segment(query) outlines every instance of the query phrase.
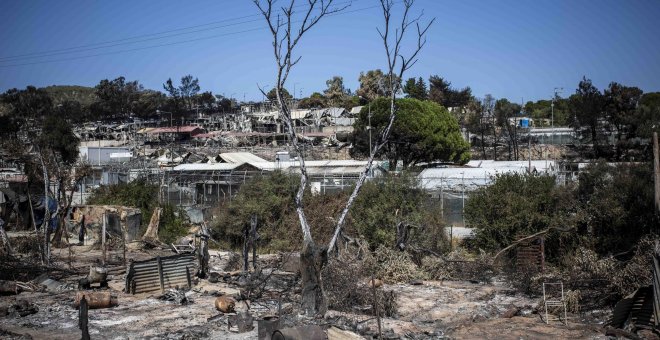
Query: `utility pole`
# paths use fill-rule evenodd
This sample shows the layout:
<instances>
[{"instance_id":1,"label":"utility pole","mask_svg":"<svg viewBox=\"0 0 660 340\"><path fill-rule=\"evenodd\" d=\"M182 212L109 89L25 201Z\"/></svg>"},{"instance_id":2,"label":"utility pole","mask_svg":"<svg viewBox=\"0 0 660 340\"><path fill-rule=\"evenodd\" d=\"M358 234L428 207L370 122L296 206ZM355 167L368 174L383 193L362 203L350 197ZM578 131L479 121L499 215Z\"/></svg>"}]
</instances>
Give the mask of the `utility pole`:
<instances>
[{"instance_id":1,"label":"utility pole","mask_svg":"<svg viewBox=\"0 0 660 340\"><path fill-rule=\"evenodd\" d=\"M368 116L369 134L369 144L370 158L372 155L372 133L371 118L370 103L369 101L368 108Z\"/></svg>"},{"instance_id":2,"label":"utility pole","mask_svg":"<svg viewBox=\"0 0 660 340\"><path fill-rule=\"evenodd\" d=\"M660 213L660 148L658 142L658 136L657 132L653 132L653 141L654 163L654 180L655 196L655 200L656 214Z\"/></svg>"},{"instance_id":3,"label":"utility pole","mask_svg":"<svg viewBox=\"0 0 660 340\"><path fill-rule=\"evenodd\" d=\"M551 144L554 144L554 137L555 133L554 126L554 104L557 97L559 93L563 92L563 87L555 87L554 89L554 93L551 104L551 117L552 135Z\"/></svg>"}]
</instances>

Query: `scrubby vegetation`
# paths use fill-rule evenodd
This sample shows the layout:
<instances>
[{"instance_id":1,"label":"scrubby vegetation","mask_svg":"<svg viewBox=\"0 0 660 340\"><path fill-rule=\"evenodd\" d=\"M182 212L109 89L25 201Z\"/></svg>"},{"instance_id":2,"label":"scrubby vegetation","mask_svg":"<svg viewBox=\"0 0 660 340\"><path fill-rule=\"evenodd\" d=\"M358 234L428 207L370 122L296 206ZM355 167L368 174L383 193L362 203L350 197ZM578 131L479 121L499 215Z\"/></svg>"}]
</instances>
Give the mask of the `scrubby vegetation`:
<instances>
[{"instance_id":1,"label":"scrubby vegetation","mask_svg":"<svg viewBox=\"0 0 660 340\"><path fill-rule=\"evenodd\" d=\"M350 212L345 232L351 237L366 241L370 249L374 250L380 246L395 247L396 225L400 222L412 225L409 242L415 243L418 247L435 251L441 251L447 247L448 241L442 229L443 225L436 211L428 208L425 203L426 194L415 186L414 179L403 176L387 178L368 182L363 186L361 193ZM226 240L228 246L236 249L242 246L244 228L249 225L252 214L257 216L259 228L259 248L265 251L287 251L298 248L302 236L293 202L293 197L298 179L282 173L275 173L271 175L255 178L243 185L234 199L219 208L217 223L213 228L217 240ZM304 203L307 216L311 226L320 237L319 242L325 242L330 238L335 222L347 198L347 192L316 195L306 195Z\"/></svg>"},{"instance_id":2,"label":"scrubby vegetation","mask_svg":"<svg viewBox=\"0 0 660 340\"><path fill-rule=\"evenodd\" d=\"M657 233L659 220L653 206L653 187L652 172L648 164L634 164L612 165L603 162L590 165L579 177L577 185L557 185L555 177L546 176L510 174L497 176L493 185L479 190L470 197L466 204L466 218L470 225L476 228L475 247L491 251L503 248L521 237L552 228L557 228L548 234L546 244L550 260L560 260L562 255L580 247L592 250L601 255L613 254L630 251L644 235Z\"/></svg>"},{"instance_id":3,"label":"scrubby vegetation","mask_svg":"<svg viewBox=\"0 0 660 340\"><path fill-rule=\"evenodd\" d=\"M544 274L521 271L515 268L505 270L511 283L520 290L530 293L540 293L541 282L550 280L563 281L573 296L587 302L590 308L612 304L641 286L650 284L651 261L655 242L659 240L658 234L659 222L653 203L653 179L651 166L646 163L629 163L616 165L600 162L587 167L579 176L577 185L557 185L554 177L529 175L499 175L492 186L481 189L471 196L466 205L466 215L469 223L476 228L476 238L471 242L472 248L493 252L503 248L524 236L548 230L545 234L547 268ZM516 254L512 251L504 256Z\"/></svg>"}]
</instances>

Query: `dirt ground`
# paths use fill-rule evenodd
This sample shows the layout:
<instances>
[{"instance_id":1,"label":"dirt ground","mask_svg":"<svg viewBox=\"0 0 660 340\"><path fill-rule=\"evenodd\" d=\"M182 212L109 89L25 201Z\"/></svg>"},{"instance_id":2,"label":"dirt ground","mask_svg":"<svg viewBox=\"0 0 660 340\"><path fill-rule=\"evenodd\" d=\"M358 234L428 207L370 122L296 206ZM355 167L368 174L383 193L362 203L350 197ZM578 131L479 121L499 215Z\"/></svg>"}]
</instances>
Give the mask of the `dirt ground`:
<instances>
[{"instance_id":1,"label":"dirt ground","mask_svg":"<svg viewBox=\"0 0 660 340\"><path fill-rule=\"evenodd\" d=\"M541 338L564 339L606 339L600 328L602 323L609 315L607 311L588 315L569 315L568 325L555 321L546 324L536 311L540 298L516 294L506 283L499 281L487 284L462 281L425 281L420 284L385 285L379 289L392 290L397 294L398 313L396 318L384 318L382 324L383 338L396 339L532 339ZM192 302L184 305L158 299L161 291L134 295L123 293L124 273L110 275L109 289L118 299L119 304L114 308L89 310L89 331L92 339L257 339L257 321L250 332L238 333L236 326L228 330L227 315L208 321L219 314L214 307L214 301L219 294L238 296L240 287L233 283L220 282L212 283L207 280L199 280L185 296ZM72 247L74 253L71 257L67 248L53 252L57 263L72 268L80 268L81 275L72 275L58 279L62 284L58 291L44 292L24 292L17 295L0 296L0 307L13 304L19 299L26 299L38 307L38 312L24 317L12 316L0 317L0 339L79 339L82 333L78 328L78 311L73 306L77 280L83 276L84 269L102 257L100 251L84 247ZM377 322L371 315L347 313L330 310L323 319L312 321L323 326L335 326L348 329L369 338L377 334ZM275 315L281 302L273 292L250 303L250 313L258 319L267 315ZM223 272L231 255L226 252L211 251L210 271ZM145 259L160 255L171 255L169 251L148 251L129 249L126 257L130 259ZM287 281L295 277L292 273L276 272L272 281ZM304 318L297 316L295 306L287 318L299 324L307 323ZM123 252L113 252L108 255L117 264L122 260ZM243 311L248 307L239 301L237 311ZM513 317L504 317L512 310L517 311Z\"/></svg>"}]
</instances>

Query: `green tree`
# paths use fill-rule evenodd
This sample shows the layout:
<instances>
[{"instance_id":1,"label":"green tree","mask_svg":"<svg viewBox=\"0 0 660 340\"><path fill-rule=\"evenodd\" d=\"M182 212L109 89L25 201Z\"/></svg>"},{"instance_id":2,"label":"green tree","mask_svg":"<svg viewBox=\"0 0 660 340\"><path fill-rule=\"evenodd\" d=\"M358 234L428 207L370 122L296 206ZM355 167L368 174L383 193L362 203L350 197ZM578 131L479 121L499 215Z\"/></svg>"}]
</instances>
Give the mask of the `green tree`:
<instances>
[{"instance_id":1,"label":"green tree","mask_svg":"<svg viewBox=\"0 0 660 340\"><path fill-rule=\"evenodd\" d=\"M323 108L328 107L327 98L322 94L318 92L314 92L308 97L301 99L298 103L298 108L302 109Z\"/></svg>"},{"instance_id":2,"label":"green tree","mask_svg":"<svg viewBox=\"0 0 660 340\"><path fill-rule=\"evenodd\" d=\"M197 96L196 100L201 109L206 112L210 112L215 109L216 105L216 98L212 93L211 91L205 91L198 95Z\"/></svg>"},{"instance_id":3,"label":"green tree","mask_svg":"<svg viewBox=\"0 0 660 340\"><path fill-rule=\"evenodd\" d=\"M521 109L519 104L511 103L507 99L503 98L496 101L494 109L494 113L496 118L496 123L503 132L503 134L507 142L508 150L508 160L519 160L519 150L517 125L511 119L518 115Z\"/></svg>"},{"instance_id":4,"label":"green tree","mask_svg":"<svg viewBox=\"0 0 660 340\"><path fill-rule=\"evenodd\" d=\"M74 122L80 122L84 121L86 117L86 113L81 105L78 101L66 100L57 105L54 110L58 117Z\"/></svg>"},{"instance_id":5,"label":"green tree","mask_svg":"<svg viewBox=\"0 0 660 340\"><path fill-rule=\"evenodd\" d=\"M104 112L96 113L104 117L111 118L117 116L123 116L132 112L134 103L139 99L139 94L144 88L136 81L126 82L125 78L122 76L112 80L104 79L95 87L97 96L99 99L99 104L93 107Z\"/></svg>"},{"instance_id":6,"label":"green tree","mask_svg":"<svg viewBox=\"0 0 660 340\"><path fill-rule=\"evenodd\" d=\"M41 119L52 111L52 100L46 91L32 86L27 86L25 90L11 89L6 91L1 97L2 102L10 108L9 111L10 115L17 120L24 120L29 118L36 119Z\"/></svg>"},{"instance_id":7,"label":"green tree","mask_svg":"<svg viewBox=\"0 0 660 340\"><path fill-rule=\"evenodd\" d=\"M375 70L370 70L365 73L361 72L358 79L360 85L356 93L358 95L365 98L369 101L372 101L379 97L390 97L390 90L386 89L389 82L387 79L388 75L379 69ZM400 80L395 75L395 83L398 84L395 90L396 92L400 87Z\"/></svg>"},{"instance_id":8,"label":"green tree","mask_svg":"<svg viewBox=\"0 0 660 340\"><path fill-rule=\"evenodd\" d=\"M42 132L38 138L37 145L43 150L49 150L57 159L57 163L61 162L65 165L70 165L76 162L79 154L78 150L79 140L74 134L71 126L67 121L55 116L49 116L44 121L42 127Z\"/></svg>"},{"instance_id":9,"label":"green tree","mask_svg":"<svg viewBox=\"0 0 660 340\"><path fill-rule=\"evenodd\" d=\"M408 79L405 84L403 88L403 92L410 98L421 100L426 100L428 97L428 93L426 84L420 76L417 80L413 77Z\"/></svg>"},{"instance_id":10,"label":"green tree","mask_svg":"<svg viewBox=\"0 0 660 340\"><path fill-rule=\"evenodd\" d=\"M612 81L604 92L605 110L608 119L616 128L617 143L616 147L618 157L626 147L623 144L622 139L624 135L628 138L633 138L638 128L638 124L642 123L639 118L638 109L639 104L643 91L636 87L628 87Z\"/></svg>"},{"instance_id":11,"label":"green tree","mask_svg":"<svg viewBox=\"0 0 660 340\"><path fill-rule=\"evenodd\" d=\"M326 81L327 88L324 90L324 94L327 99L327 103L331 106L337 107L339 106L343 106L347 98L349 97L350 91L344 87L343 78L339 76L335 76L331 79Z\"/></svg>"},{"instance_id":12,"label":"green tree","mask_svg":"<svg viewBox=\"0 0 660 340\"><path fill-rule=\"evenodd\" d=\"M178 89L179 89L179 93L185 104L187 109L190 110L192 109L194 105L193 101L195 97L200 90L199 80L191 75L186 75L181 78L181 84Z\"/></svg>"},{"instance_id":13,"label":"green tree","mask_svg":"<svg viewBox=\"0 0 660 340\"><path fill-rule=\"evenodd\" d=\"M462 137L458 124L453 116L444 108L432 102L406 98L397 100L397 117L392 128L388 142L384 147L386 156L393 167L398 160L402 160L405 168L421 162L446 161L463 164L470 159L469 144ZM356 152L368 154L369 150L368 135L368 107L364 106L361 111L359 118L355 123L354 144ZM371 124L376 131L375 135L384 128L389 119L389 101L385 99L377 99L371 103Z\"/></svg>"},{"instance_id":14,"label":"green tree","mask_svg":"<svg viewBox=\"0 0 660 340\"><path fill-rule=\"evenodd\" d=\"M275 242L287 230L286 215L294 210L293 197L295 193L295 186L297 179L282 172L277 171L269 175L256 177L245 183L232 201L220 211L219 223L214 228L215 232L219 239L226 240L232 248L239 248L243 242L243 229L250 221L253 214L257 216L259 228L260 246L271 246L270 242Z\"/></svg>"},{"instance_id":15,"label":"green tree","mask_svg":"<svg viewBox=\"0 0 660 340\"><path fill-rule=\"evenodd\" d=\"M266 98L272 103L276 103L277 101L276 90L277 89L273 88L266 94ZM292 98L291 94L284 87L282 90L282 97L285 101L289 102Z\"/></svg>"},{"instance_id":16,"label":"green tree","mask_svg":"<svg viewBox=\"0 0 660 340\"><path fill-rule=\"evenodd\" d=\"M167 103L167 98L165 94L159 91L149 90L145 90L140 92L138 100L134 102L133 111L137 116L142 117L147 117L151 116L155 114L157 110L165 107ZM166 111L172 111L167 109L166 109Z\"/></svg>"},{"instance_id":17,"label":"green tree","mask_svg":"<svg viewBox=\"0 0 660 340\"><path fill-rule=\"evenodd\" d=\"M592 83L590 79L583 77L579 84L575 94L569 98L569 103L570 111L573 117L573 125L577 130L585 128L590 132L590 137L597 155L599 154L598 139L599 126L600 122L604 117L604 100L602 95L596 87Z\"/></svg>"},{"instance_id":18,"label":"green tree","mask_svg":"<svg viewBox=\"0 0 660 340\"><path fill-rule=\"evenodd\" d=\"M450 82L439 76L435 75L430 77L429 82L429 99L447 108L455 108L466 107L472 99L471 87L466 87L460 90L452 88Z\"/></svg>"},{"instance_id":19,"label":"green tree","mask_svg":"<svg viewBox=\"0 0 660 340\"><path fill-rule=\"evenodd\" d=\"M194 105L194 100L197 94L200 90L199 80L191 75L186 75L181 78L179 86L175 86L171 78L169 78L163 85L164 90L169 94L171 102L170 105L176 114L181 114L182 109L188 111L193 109Z\"/></svg>"},{"instance_id":20,"label":"green tree","mask_svg":"<svg viewBox=\"0 0 660 340\"><path fill-rule=\"evenodd\" d=\"M652 133L660 128L660 92L654 92L652 93L645 93L640 100L640 104L637 109L637 113L639 121L635 135L641 138L645 138L649 139L652 137Z\"/></svg>"}]
</instances>

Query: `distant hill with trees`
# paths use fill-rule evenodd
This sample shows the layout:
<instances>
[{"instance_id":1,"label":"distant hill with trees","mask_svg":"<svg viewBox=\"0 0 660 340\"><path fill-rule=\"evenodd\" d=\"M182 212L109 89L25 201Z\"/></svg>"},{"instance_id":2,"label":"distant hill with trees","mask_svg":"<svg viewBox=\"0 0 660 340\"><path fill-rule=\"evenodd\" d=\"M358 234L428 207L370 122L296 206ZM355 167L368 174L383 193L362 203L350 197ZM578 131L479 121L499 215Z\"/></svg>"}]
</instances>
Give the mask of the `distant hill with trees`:
<instances>
[{"instance_id":1,"label":"distant hill with trees","mask_svg":"<svg viewBox=\"0 0 660 340\"><path fill-rule=\"evenodd\" d=\"M56 106L68 101L70 102L74 101L79 103L83 107L88 107L99 99L96 93L95 88L75 85L54 85L43 88L48 94L52 100L54 105Z\"/></svg>"}]
</instances>

